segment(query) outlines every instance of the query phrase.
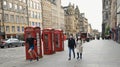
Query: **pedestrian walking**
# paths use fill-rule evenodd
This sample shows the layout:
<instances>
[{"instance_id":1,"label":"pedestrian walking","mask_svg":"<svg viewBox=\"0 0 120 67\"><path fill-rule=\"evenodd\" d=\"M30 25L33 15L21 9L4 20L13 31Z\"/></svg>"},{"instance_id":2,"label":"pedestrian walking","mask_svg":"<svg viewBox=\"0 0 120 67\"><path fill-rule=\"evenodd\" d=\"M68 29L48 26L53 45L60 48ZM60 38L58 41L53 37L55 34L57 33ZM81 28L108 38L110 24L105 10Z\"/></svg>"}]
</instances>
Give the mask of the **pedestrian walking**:
<instances>
[{"instance_id":1,"label":"pedestrian walking","mask_svg":"<svg viewBox=\"0 0 120 67\"><path fill-rule=\"evenodd\" d=\"M36 59L38 62L39 60L37 53L34 51L34 42L35 38L32 37L31 34L28 34L28 39L27 37L26 42L29 46L29 48L28 52L31 58L30 59L31 62L33 59ZM33 57L33 53L34 54L36 58Z\"/></svg>"},{"instance_id":2,"label":"pedestrian walking","mask_svg":"<svg viewBox=\"0 0 120 67\"><path fill-rule=\"evenodd\" d=\"M82 59L83 45L82 47L83 41L78 35L78 37L76 43L77 45L76 46L77 58L78 60L79 58Z\"/></svg>"},{"instance_id":3,"label":"pedestrian walking","mask_svg":"<svg viewBox=\"0 0 120 67\"><path fill-rule=\"evenodd\" d=\"M69 54L69 59L67 60L71 60L71 50L73 52L73 56L75 59L75 50L74 50L76 46L75 39L74 39L72 34L71 33L69 40L68 38L68 42Z\"/></svg>"}]
</instances>

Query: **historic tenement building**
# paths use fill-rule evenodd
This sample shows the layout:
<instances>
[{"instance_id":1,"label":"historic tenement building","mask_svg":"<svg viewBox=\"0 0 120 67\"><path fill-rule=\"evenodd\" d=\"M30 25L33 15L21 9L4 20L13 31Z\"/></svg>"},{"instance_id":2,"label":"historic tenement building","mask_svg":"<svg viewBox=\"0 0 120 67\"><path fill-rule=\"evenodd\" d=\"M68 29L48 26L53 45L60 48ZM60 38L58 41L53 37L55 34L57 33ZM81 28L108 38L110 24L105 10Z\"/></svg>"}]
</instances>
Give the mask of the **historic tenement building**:
<instances>
[{"instance_id":1,"label":"historic tenement building","mask_svg":"<svg viewBox=\"0 0 120 67\"><path fill-rule=\"evenodd\" d=\"M110 26L110 19L111 13L110 8L111 10L110 6L111 4L111 0L102 0L103 4L102 3L103 7L102 9L103 9L102 13L103 17L102 22L102 36L105 36L105 31L106 27Z\"/></svg>"},{"instance_id":2,"label":"historic tenement building","mask_svg":"<svg viewBox=\"0 0 120 67\"><path fill-rule=\"evenodd\" d=\"M18 36L23 35L24 29L24 27L28 26L27 16L28 18L27 13L27 4L26 0L0 0L0 32L4 32L4 33L7 39L8 38L12 36L15 37L20 37Z\"/></svg>"},{"instance_id":3,"label":"historic tenement building","mask_svg":"<svg viewBox=\"0 0 120 67\"><path fill-rule=\"evenodd\" d=\"M103 0L103 10L102 14L103 12L103 17L102 30L102 36L108 35L110 30L111 32L112 30L112 36L111 34L112 39L117 40L117 34L118 36L117 31L117 8L118 10L117 5L117 0Z\"/></svg>"},{"instance_id":4,"label":"historic tenement building","mask_svg":"<svg viewBox=\"0 0 120 67\"><path fill-rule=\"evenodd\" d=\"M43 19L43 28L50 28L51 27L52 19L52 6L50 1L48 0L42 0L42 9L43 15L42 13Z\"/></svg>"},{"instance_id":5,"label":"historic tenement building","mask_svg":"<svg viewBox=\"0 0 120 67\"><path fill-rule=\"evenodd\" d=\"M76 32L79 33L80 31L80 22L81 24L80 19L81 21L80 16L80 12L78 6L76 6L75 11L75 16L76 28Z\"/></svg>"},{"instance_id":6,"label":"historic tenement building","mask_svg":"<svg viewBox=\"0 0 120 67\"><path fill-rule=\"evenodd\" d=\"M27 1L28 5L28 9L29 19L28 17L29 22L29 26L31 26L36 27L36 26L41 28L42 30L42 13L41 0L27 0L28 2Z\"/></svg>"},{"instance_id":7,"label":"historic tenement building","mask_svg":"<svg viewBox=\"0 0 120 67\"><path fill-rule=\"evenodd\" d=\"M74 5L71 5L71 2L68 6L64 7L65 17L65 33L68 35L73 34L75 36L80 30L80 14L78 6L74 7Z\"/></svg>"},{"instance_id":8,"label":"historic tenement building","mask_svg":"<svg viewBox=\"0 0 120 67\"><path fill-rule=\"evenodd\" d=\"M60 29L64 30L64 11L62 7L61 6L61 0L42 0L43 16L43 28L47 28Z\"/></svg>"},{"instance_id":9,"label":"historic tenement building","mask_svg":"<svg viewBox=\"0 0 120 67\"><path fill-rule=\"evenodd\" d=\"M85 13L81 13L80 16L80 32L83 32L88 33L88 29L89 23L88 25L88 20L85 16Z\"/></svg>"}]
</instances>

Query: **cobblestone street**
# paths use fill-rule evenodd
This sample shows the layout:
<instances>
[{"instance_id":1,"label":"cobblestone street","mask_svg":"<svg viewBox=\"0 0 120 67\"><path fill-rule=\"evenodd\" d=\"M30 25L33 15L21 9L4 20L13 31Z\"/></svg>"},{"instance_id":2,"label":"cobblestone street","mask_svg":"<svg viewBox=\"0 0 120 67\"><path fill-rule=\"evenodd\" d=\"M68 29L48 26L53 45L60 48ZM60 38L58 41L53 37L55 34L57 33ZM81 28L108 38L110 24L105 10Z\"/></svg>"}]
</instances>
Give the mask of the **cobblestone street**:
<instances>
[{"instance_id":1,"label":"cobblestone street","mask_svg":"<svg viewBox=\"0 0 120 67\"><path fill-rule=\"evenodd\" d=\"M68 56L67 41L65 43L65 51L59 52L54 53L56 54L48 55L44 55L43 58L42 58L37 62L38 61L29 62L31 61L26 61L25 58L25 51L24 47L10 48L0 49L0 67L9 67L7 66L12 67L119 67L120 65L120 44L118 44L115 42L111 40L95 40L88 42L84 43L83 59L82 60L72 59L69 61L68 60Z\"/></svg>"}]
</instances>

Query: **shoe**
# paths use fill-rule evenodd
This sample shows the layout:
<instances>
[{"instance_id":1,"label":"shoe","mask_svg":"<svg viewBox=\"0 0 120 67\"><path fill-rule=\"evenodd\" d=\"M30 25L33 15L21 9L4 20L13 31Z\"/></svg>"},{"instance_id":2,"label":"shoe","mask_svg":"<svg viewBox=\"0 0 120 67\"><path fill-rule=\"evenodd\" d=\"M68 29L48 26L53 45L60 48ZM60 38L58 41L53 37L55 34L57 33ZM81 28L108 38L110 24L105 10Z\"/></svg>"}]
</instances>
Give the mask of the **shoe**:
<instances>
[{"instance_id":1,"label":"shoe","mask_svg":"<svg viewBox=\"0 0 120 67\"><path fill-rule=\"evenodd\" d=\"M67 59L70 60L71 60L71 58Z\"/></svg>"},{"instance_id":2,"label":"shoe","mask_svg":"<svg viewBox=\"0 0 120 67\"><path fill-rule=\"evenodd\" d=\"M79 59L79 53L77 53L77 59Z\"/></svg>"},{"instance_id":3,"label":"shoe","mask_svg":"<svg viewBox=\"0 0 120 67\"><path fill-rule=\"evenodd\" d=\"M40 58L36 57L36 60L39 61L39 59Z\"/></svg>"},{"instance_id":4,"label":"shoe","mask_svg":"<svg viewBox=\"0 0 120 67\"><path fill-rule=\"evenodd\" d=\"M82 59L82 53L80 53L80 59Z\"/></svg>"},{"instance_id":5,"label":"shoe","mask_svg":"<svg viewBox=\"0 0 120 67\"><path fill-rule=\"evenodd\" d=\"M79 59L79 57L76 58Z\"/></svg>"}]
</instances>

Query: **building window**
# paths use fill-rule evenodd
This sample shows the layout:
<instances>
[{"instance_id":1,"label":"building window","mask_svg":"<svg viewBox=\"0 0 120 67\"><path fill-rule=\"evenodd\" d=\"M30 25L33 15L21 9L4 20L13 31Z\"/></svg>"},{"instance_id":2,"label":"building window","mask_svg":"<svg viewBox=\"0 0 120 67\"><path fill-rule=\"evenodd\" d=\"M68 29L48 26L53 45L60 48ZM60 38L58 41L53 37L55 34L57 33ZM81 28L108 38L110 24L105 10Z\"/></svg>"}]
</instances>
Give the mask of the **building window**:
<instances>
[{"instance_id":1,"label":"building window","mask_svg":"<svg viewBox=\"0 0 120 67\"><path fill-rule=\"evenodd\" d=\"M38 22L38 26L40 27L40 22Z\"/></svg>"},{"instance_id":2,"label":"building window","mask_svg":"<svg viewBox=\"0 0 120 67\"><path fill-rule=\"evenodd\" d=\"M9 8L12 8L12 3L9 3Z\"/></svg>"},{"instance_id":3,"label":"building window","mask_svg":"<svg viewBox=\"0 0 120 67\"><path fill-rule=\"evenodd\" d=\"M4 22L9 22L9 16L10 15L6 14L4 16Z\"/></svg>"},{"instance_id":4,"label":"building window","mask_svg":"<svg viewBox=\"0 0 120 67\"><path fill-rule=\"evenodd\" d=\"M30 6L32 9L33 5L33 1L30 0Z\"/></svg>"},{"instance_id":5,"label":"building window","mask_svg":"<svg viewBox=\"0 0 120 67\"><path fill-rule=\"evenodd\" d=\"M55 4L56 4L56 0L52 0L52 3Z\"/></svg>"},{"instance_id":6,"label":"building window","mask_svg":"<svg viewBox=\"0 0 120 67\"><path fill-rule=\"evenodd\" d=\"M32 8L34 8L34 2L32 0Z\"/></svg>"},{"instance_id":7,"label":"building window","mask_svg":"<svg viewBox=\"0 0 120 67\"><path fill-rule=\"evenodd\" d=\"M29 8L30 6L30 0L26 1L29 2L27 4Z\"/></svg>"},{"instance_id":8,"label":"building window","mask_svg":"<svg viewBox=\"0 0 120 67\"><path fill-rule=\"evenodd\" d=\"M30 11L30 15L32 16L29 17L33 17L33 11Z\"/></svg>"},{"instance_id":9,"label":"building window","mask_svg":"<svg viewBox=\"0 0 120 67\"><path fill-rule=\"evenodd\" d=\"M12 32L15 32L15 26L12 26Z\"/></svg>"},{"instance_id":10,"label":"building window","mask_svg":"<svg viewBox=\"0 0 120 67\"><path fill-rule=\"evenodd\" d=\"M34 16L34 12L32 10L32 18L36 17Z\"/></svg>"},{"instance_id":11,"label":"building window","mask_svg":"<svg viewBox=\"0 0 120 67\"><path fill-rule=\"evenodd\" d=\"M6 32L10 32L10 27L8 26L6 26Z\"/></svg>"},{"instance_id":12,"label":"building window","mask_svg":"<svg viewBox=\"0 0 120 67\"><path fill-rule=\"evenodd\" d=\"M35 9L35 2L33 2L33 9Z\"/></svg>"},{"instance_id":13,"label":"building window","mask_svg":"<svg viewBox=\"0 0 120 67\"><path fill-rule=\"evenodd\" d=\"M19 23L19 16L16 16L16 23Z\"/></svg>"},{"instance_id":14,"label":"building window","mask_svg":"<svg viewBox=\"0 0 120 67\"><path fill-rule=\"evenodd\" d=\"M23 11L25 15L27 12L26 8L24 6Z\"/></svg>"},{"instance_id":15,"label":"building window","mask_svg":"<svg viewBox=\"0 0 120 67\"><path fill-rule=\"evenodd\" d=\"M23 16L22 18L22 23L26 22L25 21L25 18Z\"/></svg>"},{"instance_id":16,"label":"building window","mask_svg":"<svg viewBox=\"0 0 120 67\"><path fill-rule=\"evenodd\" d=\"M108 19L108 13L106 11L106 19Z\"/></svg>"},{"instance_id":17,"label":"building window","mask_svg":"<svg viewBox=\"0 0 120 67\"><path fill-rule=\"evenodd\" d=\"M26 16L24 19L24 23L27 24L28 22L28 18Z\"/></svg>"},{"instance_id":18,"label":"building window","mask_svg":"<svg viewBox=\"0 0 120 67\"><path fill-rule=\"evenodd\" d=\"M35 26L38 26L36 21Z\"/></svg>"},{"instance_id":19,"label":"building window","mask_svg":"<svg viewBox=\"0 0 120 67\"><path fill-rule=\"evenodd\" d=\"M32 26L34 26L34 22L32 22Z\"/></svg>"},{"instance_id":20,"label":"building window","mask_svg":"<svg viewBox=\"0 0 120 67\"><path fill-rule=\"evenodd\" d=\"M37 3L35 3L35 9L37 9Z\"/></svg>"},{"instance_id":21,"label":"building window","mask_svg":"<svg viewBox=\"0 0 120 67\"><path fill-rule=\"evenodd\" d=\"M37 12L34 12L34 18L37 18Z\"/></svg>"},{"instance_id":22,"label":"building window","mask_svg":"<svg viewBox=\"0 0 120 67\"><path fill-rule=\"evenodd\" d=\"M14 6L17 11L18 7L15 3L14 5Z\"/></svg>"},{"instance_id":23,"label":"building window","mask_svg":"<svg viewBox=\"0 0 120 67\"><path fill-rule=\"evenodd\" d=\"M22 10L22 6L19 6L19 10Z\"/></svg>"},{"instance_id":24,"label":"building window","mask_svg":"<svg viewBox=\"0 0 120 67\"><path fill-rule=\"evenodd\" d=\"M24 3L26 3L26 0L23 0Z\"/></svg>"},{"instance_id":25,"label":"building window","mask_svg":"<svg viewBox=\"0 0 120 67\"><path fill-rule=\"evenodd\" d=\"M22 25L22 32L24 32L24 27Z\"/></svg>"},{"instance_id":26,"label":"building window","mask_svg":"<svg viewBox=\"0 0 120 67\"><path fill-rule=\"evenodd\" d=\"M41 19L41 13L37 14L39 15L39 19Z\"/></svg>"},{"instance_id":27,"label":"building window","mask_svg":"<svg viewBox=\"0 0 120 67\"><path fill-rule=\"evenodd\" d=\"M38 10L39 8L39 4L37 2L36 6Z\"/></svg>"},{"instance_id":28,"label":"building window","mask_svg":"<svg viewBox=\"0 0 120 67\"><path fill-rule=\"evenodd\" d=\"M39 13L37 13L37 19L39 19Z\"/></svg>"},{"instance_id":29,"label":"building window","mask_svg":"<svg viewBox=\"0 0 120 67\"><path fill-rule=\"evenodd\" d=\"M41 4L39 4L38 7L39 10L41 10Z\"/></svg>"},{"instance_id":30,"label":"building window","mask_svg":"<svg viewBox=\"0 0 120 67\"><path fill-rule=\"evenodd\" d=\"M20 15L19 21L20 19L20 24L22 21L22 17Z\"/></svg>"},{"instance_id":31,"label":"building window","mask_svg":"<svg viewBox=\"0 0 120 67\"><path fill-rule=\"evenodd\" d=\"M10 15L10 22L14 22L14 15Z\"/></svg>"},{"instance_id":32,"label":"building window","mask_svg":"<svg viewBox=\"0 0 120 67\"><path fill-rule=\"evenodd\" d=\"M17 32L20 32L20 28L21 27L17 26Z\"/></svg>"},{"instance_id":33,"label":"building window","mask_svg":"<svg viewBox=\"0 0 120 67\"><path fill-rule=\"evenodd\" d=\"M5 1L4 0L3 5L7 5L7 2Z\"/></svg>"}]
</instances>

